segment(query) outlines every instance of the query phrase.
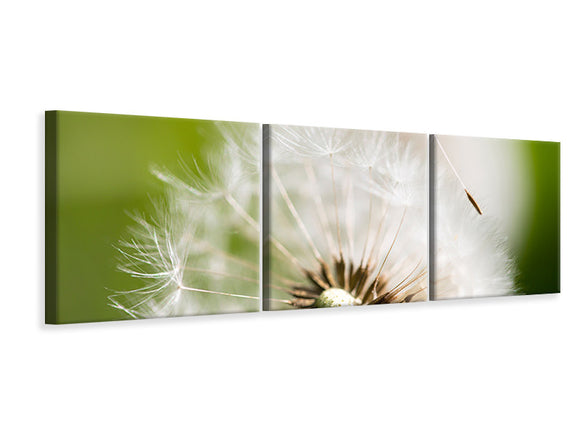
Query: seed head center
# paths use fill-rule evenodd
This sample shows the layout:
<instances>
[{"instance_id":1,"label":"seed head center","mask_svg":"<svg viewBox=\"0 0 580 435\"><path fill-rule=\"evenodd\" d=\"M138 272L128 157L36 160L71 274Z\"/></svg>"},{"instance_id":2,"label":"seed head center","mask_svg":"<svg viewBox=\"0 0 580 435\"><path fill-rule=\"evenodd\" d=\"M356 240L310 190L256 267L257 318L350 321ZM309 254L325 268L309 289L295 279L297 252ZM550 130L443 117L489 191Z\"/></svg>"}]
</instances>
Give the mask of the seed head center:
<instances>
[{"instance_id":1,"label":"seed head center","mask_svg":"<svg viewBox=\"0 0 580 435\"><path fill-rule=\"evenodd\" d=\"M314 306L318 308L328 307L332 307L349 306L361 305L362 302L351 294L343 289L337 288L329 288L321 293L321 294L316 300Z\"/></svg>"}]
</instances>

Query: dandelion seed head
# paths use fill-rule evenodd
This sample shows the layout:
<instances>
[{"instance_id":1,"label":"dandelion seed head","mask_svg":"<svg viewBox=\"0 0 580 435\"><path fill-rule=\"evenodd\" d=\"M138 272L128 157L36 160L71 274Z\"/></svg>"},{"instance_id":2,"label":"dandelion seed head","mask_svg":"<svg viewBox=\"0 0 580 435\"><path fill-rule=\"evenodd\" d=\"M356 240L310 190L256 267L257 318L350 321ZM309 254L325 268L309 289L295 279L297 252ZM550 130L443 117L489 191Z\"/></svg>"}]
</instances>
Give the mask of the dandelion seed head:
<instances>
[{"instance_id":1,"label":"dandelion seed head","mask_svg":"<svg viewBox=\"0 0 580 435\"><path fill-rule=\"evenodd\" d=\"M345 306L352 306L361 305L362 301L354 297L351 293L339 288L331 288L327 290L324 290L317 298L314 304L316 308L336 307Z\"/></svg>"},{"instance_id":2,"label":"dandelion seed head","mask_svg":"<svg viewBox=\"0 0 580 435\"><path fill-rule=\"evenodd\" d=\"M419 135L306 127L270 126L270 208L271 300L278 306L301 308L412 302L427 299L427 168L428 164L426 135ZM119 269L140 284L129 290L115 291L109 298L111 306L133 317L155 317L258 310L258 258L261 227L259 221L260 138L258 129L244 130L244 126L236 123L217 123L221 145L200 157L182 156L178 171L154 166L151 171L164 185L164 199L154 202L150 213L133 215L134 223L118 246L120 257ZM437 178L437 230L436 283L438 298L507 294L513 290L513 270L505 245L492 219L478 215L453 177L444 169Z\"/></svg>"},{"instance_id":3,"label":"dandelion seed head","mask_svg":"<svg viewBox=\"0 0 580 435\"><path fill-rule=\"evenodd\" d=\"M426 299L426 274L427 240L425 220L427 203L410 191L406 202L397 197L401 189L377 189L377 177L388 178L388 166L383 160L414 155L426 164L427 143L417 138L408 154L394 152L400 141L398 134L334 129L278 126L271 126L272 190L272 235L292 255L296 268L287 268L288 255L276 246L272 250L274 256L273 267L274 285L292 296L292 304L299 308L309 307L332 306L329 295L341 299L342 291L350 295L349 302L358 301L362 304L392 303ZM417 182L426 191L426 179L423 175ZM319 146L312 146L314 140Z\"/></svg>"}]
</instances>

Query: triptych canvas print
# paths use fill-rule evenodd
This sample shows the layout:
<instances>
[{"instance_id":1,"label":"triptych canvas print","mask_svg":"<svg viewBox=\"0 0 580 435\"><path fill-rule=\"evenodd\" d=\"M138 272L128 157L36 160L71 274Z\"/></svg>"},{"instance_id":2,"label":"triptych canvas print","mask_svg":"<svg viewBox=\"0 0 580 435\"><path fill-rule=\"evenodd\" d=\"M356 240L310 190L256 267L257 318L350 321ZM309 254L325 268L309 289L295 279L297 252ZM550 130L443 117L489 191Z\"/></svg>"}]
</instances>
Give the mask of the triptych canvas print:
<instances>
[{"instance_id":1,"label":"triptych canvas print","mask_svg":"<svg viewBox=\"0 0 580 435\"><path fill-rule=\"evenodd\" d=\"M559 292L559 143L329 128L133 116L56 111L46 113L46 323L69 323L224 313L406 303L449 299Z\"/></svg>"}]
</instances>

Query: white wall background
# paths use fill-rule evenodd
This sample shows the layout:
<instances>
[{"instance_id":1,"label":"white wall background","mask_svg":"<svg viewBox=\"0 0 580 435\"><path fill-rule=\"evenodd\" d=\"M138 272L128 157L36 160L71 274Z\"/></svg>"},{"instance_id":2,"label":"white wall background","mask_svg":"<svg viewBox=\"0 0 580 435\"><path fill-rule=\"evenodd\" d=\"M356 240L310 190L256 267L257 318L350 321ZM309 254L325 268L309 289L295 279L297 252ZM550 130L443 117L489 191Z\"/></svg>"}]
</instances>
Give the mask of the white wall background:
<instances>
[{"instance_id":1,"label":"white wall background","mask_svg":"<svg viewBox=\"0 0 580 435\"><path fill-rule=\"evenodd\" d=\"M464 1L338 2L295 1L282 4L266 1L95 1L3 2L0 8L0 122L2 211L1 287L0 432L8 434L226 433L579 434L579 340L578 237L579 85L577 12L572 1L486 1L477 5ZM43 147L42 112L51 109L302 124L562 141L562 295L449 302L353 310L208 317L55 327L43 326Z\"/></svg>"}]
</instances>

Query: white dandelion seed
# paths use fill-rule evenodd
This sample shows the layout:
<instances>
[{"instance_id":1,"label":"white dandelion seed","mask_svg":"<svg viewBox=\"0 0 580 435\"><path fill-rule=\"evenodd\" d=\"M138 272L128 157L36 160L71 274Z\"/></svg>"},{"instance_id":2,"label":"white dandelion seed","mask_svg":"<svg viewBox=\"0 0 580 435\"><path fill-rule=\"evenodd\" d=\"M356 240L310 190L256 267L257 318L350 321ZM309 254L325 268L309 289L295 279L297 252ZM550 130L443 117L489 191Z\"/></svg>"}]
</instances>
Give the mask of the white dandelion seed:
<instances>
[{"instance_id":1,"label":"white dandelion seed","mask_svg":"<svg viewBox=\"0 0 580 435\"><path fill-rule=\"evenodd\" d=\"M333 156L345 150L348 146L348 134L345 134L345 130L316 127L286 126L274 126L271 131L272 137L272 143L276 143L278 147L277 153L280 157L299 158L311 158Z\"/></svg>"},{"instance_id":2,"label":"white dandelion seed","mask_svg":"<svg viewBox=\"0 0 580 435\"><path fill-rule=\"evenodd\" d=\"M442 299L508 295L514 293L514 283L515 267L507 249L506 237L500 234L497 222L485 213L485 197L483 203L480 198L476 201L461 178L459 173L447 156L444 146L435 138L437 142L434 148L436 173L435 182L435 243L434 260L435 270L431 271L435 298Z\"/></svg>"}]
</instances>

